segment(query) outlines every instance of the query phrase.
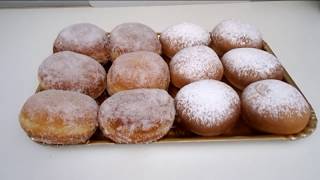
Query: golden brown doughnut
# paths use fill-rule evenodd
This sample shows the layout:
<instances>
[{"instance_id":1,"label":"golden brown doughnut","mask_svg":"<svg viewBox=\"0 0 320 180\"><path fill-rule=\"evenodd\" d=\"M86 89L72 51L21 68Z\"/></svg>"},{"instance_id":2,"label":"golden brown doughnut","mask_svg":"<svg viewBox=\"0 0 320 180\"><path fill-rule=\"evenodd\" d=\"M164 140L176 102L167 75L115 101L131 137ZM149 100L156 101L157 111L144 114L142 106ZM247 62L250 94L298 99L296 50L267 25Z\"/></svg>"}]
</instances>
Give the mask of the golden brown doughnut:
<instances>
[{"instance_id":1,"label":"golden brown doughnut","mask_svg":"<svg viewBox=\"0 0 320 180\"><path fill-rule=\"evenodd\" d=\"M228 51L235 48L248 47L261 49L263 44L263 40L261 34L257 28L252 25L238 21L239 20L225 20L220 23L212 30L211 35L211 43L210 45L215 51L219 56L221 56Z\"/></svg>"},{"instance_id":2,"label":"golden brown doughnut","mask_svg":"<svg viewBox=\"0 0 320 180\"><path fill-rule=\"evenodd\" d=\"M309 104L307 102L297 89L290 85L284 82L277 80L261 80L263 81L258 81L251 84L245 88L241 96L242 104L242 116L250 126L258 130L265 132L277 134L292 134L297 133L304 129L308 123L310 118L311 113Z\"/></svg>"},{"instance_id":3,"label":"golden brown doughnut","mask_svg":"<svg viewBox=\"0 0 320 180\"><path fill-rule=\"evenodd\" d=\"M273 55L265 51L259 49L251 48L237 48L229 51L221 58L222 63L225 71L224 74L227 79L232 85L241 90L251 83L261 80L268 79L275 79L282 80L283 76L283 69L280 63L277 58Z\"/></svg>"},{"instance_id":4,"label":"golden brown doughnut","mask_svg":"<svg viewBox=\"0 0 320 180\"><path fill-rule=\"evenodd\" d=\"M171 81L176 87L180 88L186 85L195 81L206 79L212 79L221 80L223 73L223 67L221 62L219 58L215 52L210 48L206 46L195 46L191 47L185 48L178 52L171 60L169 64L170 73Z\"/></svg>"},{"instance_id":5,"label":"golden brown doughnut","mask_svg":"<svg viewBox=\"0 0 320 180\"><path fill-rule=\"evenodd\" d=\"M199 26L191 23L184 22L184 23L177 24L170 27L163 31L160 36L160 41L162 45L163 54L164 54L168 57L172 57L179 51L184 48L189 47L203 45L209 45L210 41L210 34L206 30Z\"/></svg>"},{"instance_id":6,"label":"golden brown doughnut","mask_svg":"<svg viewBox=\"0 0 320 180\"><path fill-rule=\"evenodd\" d=\"M214 80L201 80L189 84L183 87L177 94L175 98L175 102L177 114L179 118L179 123L180 123L189 130L199 135L206 136L212 136L219 135L224 133L233 127L237 121L239 117L240 111L240 99L238 95L231 87L224 83L220 81Z\"/></svg>"},{"instance_id":7,"label":"golden brown doughnut","mask_svg":"<svg viewBox=\"0 0 320 180\"><path fill-rule=\"evenodd\" d=\"M38 76L40 83L41 88L45 90L48 89L53 89L68 90L80 92L88 95L95 98L102 94L106 87L106 73L102 65L101 65L93 59L85 55L84 55L69 51L63 51L54 54L45 59L40 66L38 70Z\"/></svg>"},{"instance_id":8,"label":"golden brown doughnut","mask_svg":"<svg viewBox=\"0 0 320 180\"><path fill-rule=\"evenodd\" d=\"M68 51L72 51L86 55L91 57L97 61L101 63L105 63L110 59L109 50L109 42L108 37L105 31L98 27L92 24L86 23L81 23L77 24L74 24L63 29L59 34L56 39L54 43L53 52Z\"/></svg>"},{"instance_id":9,"label":"golden brown doughnut","mask_svg":"<svg viewBox=\"0 0 320 180\"><path fill-rule=\"evenodd\" d=\"M136 89L134 90L120 91L103 102L100 108L98 120L99 120L99 126L104 135L117 143L147 143L155 141L164 136L170 129L174 121L175 115L174 100L165 90L157 89Z\"/></svg>"},{"instance_id":10,"label":"golden brown doughnut","mask_svg":"<svg viewBox=\"0 0 320 180\"><path fill-rule=\"evenodd\" d=\"M48 144L74 144L85 143L95 131L98 125L97 119L98 107L97 103L90 97L81 93L59 90L46 90L33 95L26 101L21 110L20 115L20 125L28 135L35 141Z\"/></svg>"},{"instance_id":11,"label":"golden brown doughnut","mask_svg":"<svg viewBox=\"0 0 320 180\"><path fill-rule=\"evenodd\" d=\"M159 54L161 54L161 44L156 33L149 27L143 24L139 23L124 23L117 26L111 31L110 36L110 44L112 61L114 61L116 58L125 53L131 52L142 51L150 51Z\"/></svg>"},{"instance_id":12,"label":"golden brown doughnut","mask_svg":"<svg viewBox=\"0 0 320 180\"><path fill-rule=\"evenodd\" d=\"M118 57L116 61L114 61L108 72L107 77L107 90L110 95L120 91L132 89L145 88L152 88L167 89L169 85L170 79L170 75L168 66L161 56L153 52L141 51L124 54Z\"/></svg>"}]
</instances>

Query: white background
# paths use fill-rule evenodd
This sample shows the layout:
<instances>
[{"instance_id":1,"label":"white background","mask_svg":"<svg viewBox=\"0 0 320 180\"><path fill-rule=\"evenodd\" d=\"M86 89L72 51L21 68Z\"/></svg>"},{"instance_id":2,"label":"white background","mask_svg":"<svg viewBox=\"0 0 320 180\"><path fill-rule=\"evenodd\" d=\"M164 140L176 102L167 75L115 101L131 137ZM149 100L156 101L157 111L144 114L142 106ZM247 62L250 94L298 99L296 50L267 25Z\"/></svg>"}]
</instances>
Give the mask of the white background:
<instances>
[{"instance_id":1,"label":"white background","mask_svg":"<svg viewBox=\"0 0 320 180\"><path fill-rule=\"evenodd\" d=\"M125 22L137 21L148 25L157 31L161 31L168 26L183 21L189 21L200 25L210 30L223 19L234 18L248 22L258 26L266 40L314 107L319 117L320 107L320 87L319 83L320 49L320 4L316 2L245 2L241 3L201 5L115 8L69 8L59 9L55 8L33 9L0 9L0 78L1 82L0 107L1 122L0 127L0 180L11 179L45 180L54 179L165 179L316 179L320 177L320 135L318 130L311 136L302 140L291 142L240 142L165 144L137 145L109 145L53 147L40 145L31 141L20 128L18 121L18 114L23 103L34 91L37 86L37 69L42 60L52 53L52 44L59 31L64 27L71 24L81 22L89 22L97 25L108 31L118 24Z\"/></svg>"}]
</instances>

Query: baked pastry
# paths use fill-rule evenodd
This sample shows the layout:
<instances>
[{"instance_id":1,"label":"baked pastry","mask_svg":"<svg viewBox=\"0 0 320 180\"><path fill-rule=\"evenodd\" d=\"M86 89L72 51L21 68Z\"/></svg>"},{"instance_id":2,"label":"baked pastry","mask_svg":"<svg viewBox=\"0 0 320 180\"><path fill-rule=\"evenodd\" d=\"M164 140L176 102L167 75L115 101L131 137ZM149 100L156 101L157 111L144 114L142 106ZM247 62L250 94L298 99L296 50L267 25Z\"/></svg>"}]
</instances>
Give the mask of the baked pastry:
<instances>
[{"instance_id":1,"label":"baked pastry","mask_svg":"<svg viewBox=\"0 0 320 180\"><path fill-rule=\"evenodd\" d=\"M112 60L113 62L116 58L125 53L139 51L150 51L159 54L161 53L161 44L158 38L158 35L149 27L143 24L139 23L124 23L117 26L111 31L110 35L110 39L111 53Z\"/></svg>"},{"instance_id":2,"label":"baked pastry","mask_svg":"<svg viewBox=\"0 0 320 180\"><path fill-rule=\"evenodd\" d=\"M211 35L211 43L210 45L215 51L219 56L221 56L228 51L235 48L248 47L261 49L263 45L263 41L262 36L260 32L255 26L235 20L225 20L220 23L212 30Z\"/></svg>"},{"instance_id":3,"label":"baked pastry","mask_svg":"<svg viewBox=\"0 0 320 180\"><path fill-rule=\"evenodd\" d=\"M206 79L212 79L221 80L223 73L223 67L221 62L219 58L214 51L210 48L202 45L203 46L197 46L185 48L178 52L171 60L169 64L170 73L171 81L176 87L180 88L186 85L195 81Z\"/></svg>"},{"instance_id":4,"label":"baked pastry","mask_svg":"<svg viewBox=\"0 0 320 180\"><path fill-rule=\"evenodd\" d=\"M20 125L28 135L35 141L48 144L78 144L87 142L98 126L97 115L99 107L95 101L90 97L81 93L59 90L47 90L35 94L28 99L23 106L20 113Z\"/></svg>"},{"instance_id":5,"label":"baked pastry","mask_svg":"<svg viewBox=\"0 0 320 180\"><path fill-rule=\"evenodd\" d=\"M170 129L174 121L175 115L174 100L165 90L157 89L136 89L134 90L128 90L117 93L103 102L100 108L98 120L99 120L99 126L104 135L117 143L149 143L157 140L163 137Z\"/></svg>"},{"instance_id":6,"label":"baked pastry","mask_svg":"<svg viewBox=\"0 0 320 180\"><path fill-rule=\"evenodd\" d=\"M160 36L160 41L162 45L163 55L164 53L167 57L171 58L179 51L184 48L189 47L203 45L209 45L210 41L210 34L206 30L199 26L191 23L184 22L184 23L177 24L170 27L163 31Z\"/></svg>"},{"instance_id":7,"label":"baked pastry","mask_svg":"<svg viewBox=\"0 0 320 180\"><path fill-rule=\"evenodd\" d=\"M152 88L167 89L169 85L170 79L170 75L168 66L161 56L153 52L141 51L124 54L118 57L116 61L114 61L108 72L107 77L107 90L110 95L120 91L132 89L145 88Z\"/></svg>"},{"instance_id":8,"label":"baked pastry","mask_svg":"<svg viewBox=\"0 0 320 180\"><path fill-rule=\"evenodd\" d=\"M86 23L80 23L78 24L74 24L63 29L58 35L54 43L53 52L68 51L72 51L86 55L91 57L100 63L107 63L110 57L109 53L109 42L107 34L104 30L92 24Z\"/></svg>"},{"instance_id":9,"label":"baked pastry","mask_svg":"<svg viewBox=\"0 0 320 180\"><path fill-rule=\"evenodd\" d=\"M227 79L232 85L241 90L245 88L249 84L259 80L270 79L275 79L282 80L283 76L283 69L280 63L277 58L273 55L265 51L259 49L251 48L237 48L229 51L225 54L223 56L221 59L225 71L224 74Z\"/></svg>"},{"instance_id":10,"label":"baked pastry","mask_svg":"<svg viewBox=\"0 0 320 180\"><path fill-rule=\"evenodd\" d=\"M179 118L179 122L182 126L196 134L204 136L214 136L222 134L227 131L234 126L237 121L239 117L240 111L240 99L238 95L231 87L224 83L220 81L214 80L201 80L189 84L183 87L177 94L175 98L175 102L177 114Z\"/></svg>"},{"instance_id":11,"label":"baked pastry","mask_svg":"<svg viewBox=\"0 0 320 180\"><path fill-rule=\"evenodd\" d=\"M251 84L245 88L241 96L242 104L242 116L250 126L258 130L265 132L276 134L292 134L297 133L304 129L308 123L311 115L310 106L304 98L297 89L290 85L284 82L277 80L262 80Z\"/></svg>"},{"instance_id":12,"label":"baked pastry","mask_svg":"<svg viewBox=\"0 0 320 180\"><path fill-rule=\"evenodd\" d=\"M102 94L106 87L106 73L102 65L101 65L93 59L88 56L69 51L63 51L54 54L45 59L40 66L38 70L38 76L40 83L41 89L53 89L68 90L80 92L88 95L95 98Z\"/></svg>"}]
</instances>

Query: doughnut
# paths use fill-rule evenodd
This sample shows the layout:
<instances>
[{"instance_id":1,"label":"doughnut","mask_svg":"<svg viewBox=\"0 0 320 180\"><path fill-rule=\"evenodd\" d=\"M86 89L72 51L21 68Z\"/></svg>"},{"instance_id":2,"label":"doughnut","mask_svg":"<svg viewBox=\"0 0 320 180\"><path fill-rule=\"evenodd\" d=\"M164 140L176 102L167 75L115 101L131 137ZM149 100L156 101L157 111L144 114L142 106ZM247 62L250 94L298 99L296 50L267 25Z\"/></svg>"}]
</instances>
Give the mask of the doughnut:
<instances>
[{"instance_id":1,"label":"doughnut","mask_svg":"<svg viewBox=\"0 0 320 180\"><path fill-rule=\"evenodd\" d=\"M21 126L28 136L32 138L34 141L47 144L78 144L87 142L98 126L97 116L99 108L96 102L89 96L76 92L60 90L46 90L35 94L28 98L21 110L19 118Z\"/></svg>"},{"instance_id":2,"label":"doughnut","mask_svg":"<svg viewBox=\"0 0 320 180\"><path fill-rule=\"evenodd\" d=\"M221 80L223 73L223 67L221 62L219 58L215 52L210 48L206 46L200 45L202 46L197 46L185 48L178 52L171 60L169 64L170 74L172 84L177 87L180 88L186 85L195 81L206 79L212 79Z\"/></svg>"},{"instance_id":3,"label":"doughnut","mask_svg":"<svg viewBox=\"0 0 320 180\"><path fill-rule=\"evenodd\" d=\"M174 99L164 90L158 89L135 89L133 90L129 90L118 92L103 102L100 108L98 118L100 129L106 137L117 143L149 143L158 140L167 134L173 124L175 117Z\"/></svg>"},{"instance_id":4,"label":"doughnut","mask_svg":"<svg viewBox=\"0 0 320 180\"><path fill-rule=\"evenodd\" d=\"M226 132L234 126L238 119L240 114L240 99L238 95L231 87L224 83L220 81L214 80L201 80L189 84L180 89L175 98L175 103L177 114L179 118L179 123L188 130L196 134L203 136L213 136L220 135Z\"/></svg>"},{"instance_id":5,"label":"doughnut","mask_svg":"<svg viewBox=\"0 0 320 180\"><path fill-rule=\"evenodd\" d=\"M92 98L96 98L103 93L106 87L106 73L102 65L101 65L95 60L88 56L69 51L63 51L51 55L43 61L38 70L38 76L40 83L40 87L44 90L51 89L55 89L75 91L91 96Z\"/></svg>"},{"instance_id":6,"label":"doughnut","mask_svg":"<svg viewBox=\"0 0 320 180\"><path fill-rule=\"evenodd\" d=\"M277 80L269 79L255 82L246 87L243 92L241 96L242 108L242 115L245 120L249 126L260 131L275 134L279 134L283 135L294 134L299 132L305 128L309 121L311 114L311 112L309 104L296 88L284 82Z\"/></svg>"},{"instance_id":7,"label":"doughnut","mask_svg":"<svg viewBox=\"0 0 320 180\"><path fill-rule=\"evenodd\" d=\"M60 32L55 40L53 47L53 51L54 53L62 51L71 51L83 54L91 57L100 63L107 63L110 58L109 42L108 37L106 32L100 28L92 24L86 23L81 23L75 24L69 26L65 28Z\"/></svg>"},{"instance_id":8,"label":"doughnut","mask_svg":"<svg viewBox=\"0 0 320 180\"><path fill-rule=\"evenodd\" d=\"M107 77L107 90L110 95L112 95L117 92L125 90L143 88L150 88L167 89L169 85L170 79L170 74L169 69L167 63L163 60L161 56L157 54L152 52L142 51L133 52L121 55L113 63L108 72Z\"/></svg>"},{"instance_id":9,"label":"doughnut","mask_svg":"<svg viewBox=\"0 0 320 180\"><path fill-rule=\"evenodd\" d=\"M139 23L124 23L117 26L111 31L110 35L111 57L113 62L116 58L125 53L139 51L150 51L159 54L161 53L161 45L157 35L156 32L149 27L143 24Z\"/></svg>"},{"instance_id":10,"label":"doughnut","mask_svg":"<svg viewBox=\"0 0 320 180\"><path fill-rule=\"evenodd\" d=\"M259 49L251 48L237 48L231 50L224 54L221 60L225 70L224 74L228 81L235 87L242 90L248 85L256 81L267 79L275 79L282 80L283 76L283 70L282 66L278 60L275 56L265 51Z\"/></svg>"},{"instance_id":11,"label":"doughnut","mask_svg":"<svg viewBox=\"0 0 320 180\"><path fill-rule=\"evenodd\" d=\"M262 36L260 32L255 26L235 20L225 20L220 23L212 30L211 35L211 43L210 45L215 51L219 56L221 56L228 51L235 48L248 47L261 49L263 45L263 41Z\"/></svg>"},{"instance_id":12,"label":"doughnut","mask_svg":"<svg viewBox=\"0 0 320 180\"><path fill-rule=\"evenodd\" d=\"M206 30L199 26L191 23L185 22L183 23L177 24L170 27L169 27L161 33L160 37L160 41L162 45L162 48L163 54L170 58L171 58L179 51L184 48L189 47L203 45L209 45L210 41L210 34Z\"/></svg>"}]
</instances>

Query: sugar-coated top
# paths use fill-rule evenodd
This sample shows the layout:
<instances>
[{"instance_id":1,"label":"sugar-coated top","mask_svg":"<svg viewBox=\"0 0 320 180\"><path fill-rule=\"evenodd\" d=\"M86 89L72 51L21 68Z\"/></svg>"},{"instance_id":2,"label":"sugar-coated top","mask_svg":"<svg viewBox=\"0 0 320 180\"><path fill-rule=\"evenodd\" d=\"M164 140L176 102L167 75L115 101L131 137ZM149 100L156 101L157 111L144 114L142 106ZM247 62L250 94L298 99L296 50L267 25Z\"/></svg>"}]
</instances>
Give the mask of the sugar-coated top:
<instances>
[{"instance_id":1,"label":"sugar-coated top","mask_svg":"<svg viewBox=\"0 0 320 180\"><path fill-rule=\"evenodd\" d=\"M92 123L97 125L97 118L98 106L96 102L90 97L86 95L79 93L70 91L56 90L46 90L35 94L29 98L23 106L22 111L31 121L43 116L46 117L46 122L47 120L49 125L51 121L62 120L64 126L76 126L80 123Z\"/></svg>"},{"instance_id":2,"label":"sugar-coated top","mask_svg":"<svg viewBox=\"0 0 320 180\"><path fill-rule=\"evenodd\" d=\"M222 38L226 40L227 40L233 44L245 45L245 44L249 43L254 45L255 44L260 44L262 40L262 36L259 30L254 26L250 24L244 23L238 20L229 19L231 20L226 20L221 22L214 28L212 32L212 36L218 39L220 39L218 37ZM249 41L251 42L246 42Z\"/></svg>"},{"instance_id":3,"label":"sugar-coated top","mask_svg":"<svg viewBox=\"0 0 320 180\"><path fill-rule=\"evenodd\" d=\"M107 36L105 31L95 25L88 23L77 23L79 24L74 24L67 27L62 30L59 34L56 41L60 43L63 43L71 45L72 44L76 46L80 45L84 47L92 47L101 42L104 41Z\"/></svg>"},{"instance_id":4,"label":"sugar-coated top","mask_svg":"<svg viewBox=\"0 0 320 180\"><path fill-rule=\"evenodd\" d=\"M267 78L273 74L276 71L282 68L281 64L275 56L265 51L259 49L253 48L238 48L228 51L222 58L222 62L225 68L229 71L233 73L235 73L240 77L253 76L257 76L260 78Z\"/></svg>"},{"instance_id":5,"label":"sugar-coated top","mask_svg":"<svg viewBox=\"0 0 320 180\"><path fill-rule=\"evenodd\" d=\"M45 59L39 67L38 74L40 81L41 86L45 89L62 89L76 91L83 93L89 93L89 89L95 89L95 86L100 86L105 87L104 83L106 80L106 73L103 67L96 61L92 58L88 56L76 53L69 51L63 51L54 54Z\"/></svg>"},{"instance_id":6,"label":"sugar-coated top","mask_svg":"<svg viewBox=\"0 0 320 180\"><path fill-rule=\"evenodd\" d=\"M194 82L183 87L177 94L175 99L176 101L176 108L181 111L182 109L182 114L188 116L195 123L202 125L210 126L217 125L225 120L229 116L234 113L236 109L239 109L240 105L240 99L238 95L231 87L224 83L216 80L202 80Z\"/></svg>"},{"instance_id":7,"label":"sugar-coated top","mask_svg":"<svg viewBox=\"0 0 320 180\"><path fill-rule=\"evenodd\" d=\"M139 23L124 23L117 26L111 31L110 36L110 41L112 50L110 51L120 51L117 53L121 54L126 52L143 51L151 51L160 54L161 52L161 45L157 35L156 32L149 27L143 24Z\"/></svg>"},{"instance_id":8,"label":"sugar-coated top","mask_svg":"<svg viewBox=\"0 0 320 180\"><path fill-rule=\"evenodd\" d=\"M201 45L203 46L197 46L185 48L180 51L171 59L170 64L170 70L176 74L178 74L188 80L193 81L204 79L216 79L220 80L223 71L223 67L221 62L219 58L215 52L211 48Z\"/></svg>"},{"instance_id":9,"label":"sugar-coated top","mask_svg":"<svg viewBox=\"0 0 320 180\"><path fill-rule=\"evenodd\" d=\"M100 108L99 115L99 123L103 128L103 132L107 135L111 134L123 142L132 142L132 138L137 132L144 133L146 139L149 131L165 131L158 134L163 135L167 133L174 121L175 115L174 100L165 90L157 89L135 89L133 90L129 90L118 92L103 102ZM161 128L164 124L169 126L165 128Z\"/></svg>"},{"instance_id":10,"label":"sugar-coated top","mask_svg":"<svg viewBox=\"0 0 320 180\"><path fill-rule=\"evenodd\" d=\"M272 116L275 119L284 115L285 114L292 116L301 116L307 112L310 108L307 102L297 89L290 85L284 82L277 80L263 80L251 84L244 89L242 96L242 100L246 102L249 106L256 110L260 115L265 113Z\"/></svg>"},{"instance_id":11,"label":"sugar-coated top","mask_svg":"<svg viewBox=\"0 0 320 180\"><path fill-rule=\"evenodd\" d=\"M160 39L171 46L175 46L179 49L186 48L184 47L189 47L199 45L208 45L210 42L210 34L206 30L199 26L191 23L185 22L169 27L161 33Z\"/></svg>"}]
</instances>

